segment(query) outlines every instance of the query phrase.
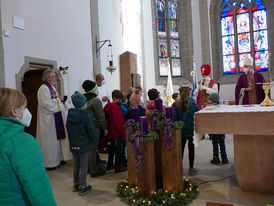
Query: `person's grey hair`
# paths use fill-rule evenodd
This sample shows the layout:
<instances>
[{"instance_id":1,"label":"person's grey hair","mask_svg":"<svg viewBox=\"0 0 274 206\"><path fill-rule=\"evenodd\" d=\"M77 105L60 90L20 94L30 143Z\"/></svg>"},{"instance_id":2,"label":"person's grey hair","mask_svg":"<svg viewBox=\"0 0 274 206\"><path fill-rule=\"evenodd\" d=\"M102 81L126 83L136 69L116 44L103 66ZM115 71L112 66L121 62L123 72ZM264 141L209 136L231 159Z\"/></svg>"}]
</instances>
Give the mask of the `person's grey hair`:
<instances>
[{"instance_id":1,"label":"person's grey hair","mask_svg":"<svg viewBox=\"0 0 274 206\"><path fill-rule=\"evenodd\" d=\"M51 73L55 71L51 69L46 69L43 73L42 77L42 81L46 81L48 76L50 76Z\"/></svg>"},{"instance_id":2,"label":"person's grey hair","mask_svg":"<svg viewBox=\"0 0 274 206\"><path fill-rule=\"evenodd\" d=\"M102 74L100 73L96 75L95 80L97 81L101 79Z\"/></svg>"}]
</instances>

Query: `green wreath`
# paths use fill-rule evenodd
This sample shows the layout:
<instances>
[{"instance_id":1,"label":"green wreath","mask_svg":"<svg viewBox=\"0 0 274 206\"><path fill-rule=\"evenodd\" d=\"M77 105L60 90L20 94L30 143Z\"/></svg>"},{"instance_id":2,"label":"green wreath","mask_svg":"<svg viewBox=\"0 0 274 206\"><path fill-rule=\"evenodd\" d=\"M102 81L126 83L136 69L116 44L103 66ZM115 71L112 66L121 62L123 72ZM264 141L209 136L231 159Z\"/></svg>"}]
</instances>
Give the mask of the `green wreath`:
<instances>
[{"instance_id":1,"label":"green wreath","mask_svg":"<svg viewBox=\"0 0 274 206\"><path fill-rule=\"evenodd\" d=\"M190 179L184 178L184 190L182 191L173 191L169 192L162 189L158 189L152 196L148 198L139 196L138 193L138 188L134 185L129 185L127 180L123 180L122 182L117 185L117 193L119 197L120 197L122 201L132 206L145 206L149 205L156 206L168 205L173 206L186 205L193 201L197 196L199 194L199 190L197 184L193 183Z\"/></svg>"}]
</instances>

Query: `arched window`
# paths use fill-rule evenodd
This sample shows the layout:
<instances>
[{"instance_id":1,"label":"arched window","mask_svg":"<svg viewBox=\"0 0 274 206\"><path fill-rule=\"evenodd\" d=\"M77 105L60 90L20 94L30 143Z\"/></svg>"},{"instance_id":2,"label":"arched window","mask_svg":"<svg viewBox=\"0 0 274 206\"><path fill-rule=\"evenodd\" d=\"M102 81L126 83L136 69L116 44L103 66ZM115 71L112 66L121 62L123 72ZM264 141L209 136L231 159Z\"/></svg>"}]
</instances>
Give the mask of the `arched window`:
<instances>
[{"instance_id":1,"label":"arched window","mask_svg":"<svg viewBox=\"0 0 274 206\"><path fill-rule=\"evenodd\" d=\"M232 74L239 73L243 72L243 60L246 55L252 56L254 59L254 67L256 71L264 71L268 69L268 58L269 48L268 41L267 18L267 11L265 6L262 0L223 0L222 8L221 21L222 50L223 74Z\"/></svg>"},{"instance_id":2,"label":"arched window","mask_svg":"<svg viewBox=\"0 0 274 206\"><path fill-rule=\"evenodd\" d=\"M157 29L157 35L158 49L157 51L158 55L159 73L160 77L164 77L168 75L168 70L170 66L171 72L172 77L178 77L182 76L182 70L180 52L180 39L179 30L178 25L179 27L178 8L178 0L155 0L156 15ZM168 57L170 57L170 61L168 66Z\"/></svg>"}]
</instances>

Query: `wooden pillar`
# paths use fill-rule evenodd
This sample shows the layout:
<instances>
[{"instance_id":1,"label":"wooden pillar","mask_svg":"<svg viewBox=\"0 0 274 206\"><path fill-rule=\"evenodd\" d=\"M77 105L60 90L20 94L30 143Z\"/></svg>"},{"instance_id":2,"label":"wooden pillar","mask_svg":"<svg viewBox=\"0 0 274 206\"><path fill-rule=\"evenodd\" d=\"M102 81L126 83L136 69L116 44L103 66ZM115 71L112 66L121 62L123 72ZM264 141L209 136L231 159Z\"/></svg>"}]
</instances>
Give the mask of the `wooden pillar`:
<instances>
[{"instance_id":1,"label":"wooden pillar","mask_svg":"<svg viewBox=\"0 0 274 206\"><path fill-rule=\"evenodd\" d=\"M148 197L152 195L156 190L155 170L154 155L154 141L152 141L141 144L141 153L143 158L140 164L140 170L138 174L138 185L137 183L138 189L138 194L141 196Z\"/></svg>"},{"instance_id":2,"label":"wooden pillar","mask_svg":"<svg viewBox=\"0 0 274 206\"><path fill-rule=\"evenodd\" d=\"M162 153L163 136L163 130L157 131L159 139L154 141L154 148L155 164L155 171L156 181L157 185L161 186L163 180L162 173L162 159L161 151Z\"/></svg>"},{"instance_id":3,"label":"wooden pillar","mask_svg":"<svg viewBox=\"0 0 274 206\"><path fill-rule=\"evenodd\" d=\"M172 147L170 151L169 149L168 151L167 146L168 145L162 144L161 148L161 152L162 158L161 156L162 164L163 187L164 190L172 191L173 190L182 191L183 189L183 182L184 184L183 175L182 154L181 130L182 129L178 129L173 131L173 141L174 147Z\"/></svg>"},{"instance_id":4,"label":"wooden pillar","mask_svg":"<svg viewBox=\"0 0 274 206\"><path fill-rule=\"evenodd\" d=\"M132 146L129 140L128 139L128 132L127 130L126 139L127 153L127 157L128 175L128 183L131 184L137 185L138 184L138 180L136 168L136 156L135 151Z\"/></svg>"}]
</instances>

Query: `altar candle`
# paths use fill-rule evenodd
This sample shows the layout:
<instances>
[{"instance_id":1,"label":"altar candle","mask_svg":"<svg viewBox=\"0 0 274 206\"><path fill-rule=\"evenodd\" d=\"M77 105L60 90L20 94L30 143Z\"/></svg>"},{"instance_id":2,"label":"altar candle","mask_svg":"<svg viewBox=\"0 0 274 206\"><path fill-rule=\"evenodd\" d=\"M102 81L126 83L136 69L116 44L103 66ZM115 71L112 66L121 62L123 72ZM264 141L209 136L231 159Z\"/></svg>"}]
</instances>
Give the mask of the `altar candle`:
<instances>
[{"instance_id":1,"label":"altar candle","mask_svg":"<svg viewBox=\"0 0 274 206\"><path fill-rule=\"evenodd\" d=\"M170 119L170 121L174 122L174 108L172 107L166 107L166 111L165 109L166 113L166 118L169 119Z\"/></svg>"},{"instance_id":2,"label":"altar candle","mask_svg":"<svg viewBox=\"0 0 274 206\"><path fill-rule=\"evenodd\" d=\"M156 98L158 99L155 99L155 109L159 111L159 112L163 112L163 103L161 99L160 98Z\"/></svg>"},{"instance_id":3,"label":"altar candle","mask_svg":"<svg viewBox=\"0 0 274 206\"><path fill-rule=\"evenodd\" d=\"M139 111L138 107L133 107L131 110L131 118L135 120L135 122L139 122Z\"/></svg>"},{"instance_id":4,"label":"altar candle","mask_svg":"<svg viewBox=\"0 0 274 206\"><path fill-rule=\"evenodd\" d=\"M146 116L142 116L141 118L140 116L140 128L142 133L144 134L148 134L148 118Z\"/></svg>"}]
</instances>

